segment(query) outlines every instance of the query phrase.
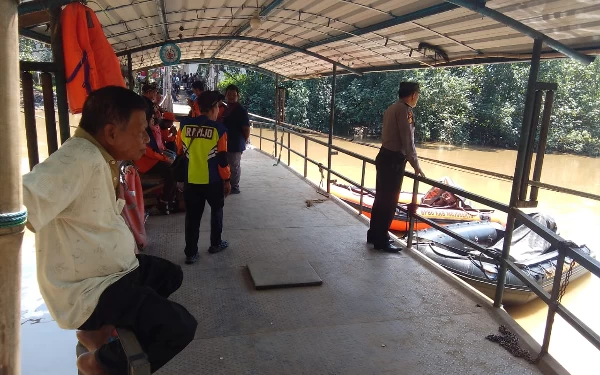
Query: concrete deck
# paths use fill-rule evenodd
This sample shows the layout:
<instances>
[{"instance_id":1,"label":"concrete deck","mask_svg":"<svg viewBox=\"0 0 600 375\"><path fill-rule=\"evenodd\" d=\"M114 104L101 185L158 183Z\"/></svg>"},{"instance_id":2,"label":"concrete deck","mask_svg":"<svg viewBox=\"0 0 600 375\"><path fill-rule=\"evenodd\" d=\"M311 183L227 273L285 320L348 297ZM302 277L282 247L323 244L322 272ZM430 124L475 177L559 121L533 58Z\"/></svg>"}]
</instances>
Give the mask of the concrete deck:
<instances>
[{"instance_id":1,"label":"concrete deck","mask_svg":"<svg viewBox=\"0 0 600 375\"><path fill-rule=\"evenodd\" d=\"M367 225L332 200L307 208L304 200L323 197L284 166L273 167L273 159L253 150L243 153L242 193L225 199L224 238L230 242L230 249L214 255L202 250L199 264L184 266L184 214L150 218L146 226L151 240L145 253L163 257L183 266L185 277L183 286L171 298L187 307L199 322L195 339L180 355L158 372L161 374L512 374L539 374L541 370L521 359L515 358L499 346L486 340L485 335L496 333L499 325L498 314L491 311L470 291L458 287L456 281L439 273L410 251L394 254L376 252L365 243ZM281 261L308 260L324 282L319 286L256 291L245 265L253 261ZM200 240L201 249L208 248L209 210L208 205L205 211Z\"/></svg>"}]
</instances>

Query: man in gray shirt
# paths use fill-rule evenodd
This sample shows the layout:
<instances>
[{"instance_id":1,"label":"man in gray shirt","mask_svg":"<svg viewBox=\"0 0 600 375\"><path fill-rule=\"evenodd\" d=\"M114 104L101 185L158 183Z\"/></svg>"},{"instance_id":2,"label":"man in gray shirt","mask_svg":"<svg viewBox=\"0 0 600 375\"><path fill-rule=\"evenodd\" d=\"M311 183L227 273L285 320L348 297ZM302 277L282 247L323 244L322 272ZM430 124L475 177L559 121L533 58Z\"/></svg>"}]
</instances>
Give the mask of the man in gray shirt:
<instances>
[{"instance_id":1,"label":"man in gray shirt","mask_svg":"<svg viewBox=\"0 0 600 375\"><path fill-rule=\"evenodd\" d=\"M376 193L372 209L370 227L367 236L367 242L372 243L377 250L396 252L401 250L389 242L388 231L394 217L399 198L403 175L407 160L418 175L424 176L419 164L414 143L414 118L412 110L416 105L419 97L419 84L415 82L402 82L398 91L399 100L388 108L383 115L382 146L376 158Z\"/></svg>"}]
</instances>

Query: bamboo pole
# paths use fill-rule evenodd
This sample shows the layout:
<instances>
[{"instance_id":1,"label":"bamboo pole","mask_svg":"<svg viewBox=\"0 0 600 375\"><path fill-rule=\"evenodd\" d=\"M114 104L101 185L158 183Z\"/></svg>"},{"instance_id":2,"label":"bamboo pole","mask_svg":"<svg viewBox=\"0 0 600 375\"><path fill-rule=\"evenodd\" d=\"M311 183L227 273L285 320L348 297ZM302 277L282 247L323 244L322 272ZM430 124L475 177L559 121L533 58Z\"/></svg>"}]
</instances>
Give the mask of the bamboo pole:
<instances>
[{"instance_id":1,"label":"bamboo pole","mask_svg":"<svg viewBox=\"0 0 600 375\"><path fill-rule=\"evenodd\" d=\"M0 167L0 226L0 375L20 375L20 292L21 270L21 248L24 225L13 220L14 214L22 212L22 183L20 169L19 121L15 120L19 118L19 70L18 15L17 10L18 0L0 0L0 51L3 57L0 61L0 101L4 114L0 118L0 149L4 150Z\"/></svg>"}]
</instances>

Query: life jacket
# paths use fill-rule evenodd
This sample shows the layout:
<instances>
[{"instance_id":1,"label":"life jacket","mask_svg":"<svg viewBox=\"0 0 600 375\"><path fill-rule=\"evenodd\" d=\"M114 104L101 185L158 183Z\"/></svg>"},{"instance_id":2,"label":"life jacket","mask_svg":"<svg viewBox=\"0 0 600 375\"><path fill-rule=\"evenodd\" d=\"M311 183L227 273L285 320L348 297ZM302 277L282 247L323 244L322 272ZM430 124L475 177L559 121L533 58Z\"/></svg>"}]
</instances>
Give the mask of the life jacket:
<instances>
[{"instance_id":1,"label":"life jacket","mask_svg":"<svg viewBox=\"0 0 600 375\"><path fill-rule=\"evenodd\" d=\"M93 91L106 86L118 86L125 87L124 79L122 75L119 61L112 47L105 36L103 29L93 10L78 2L74 2L65 6L61 13L61 21L64 57L65 72L67 80L67 93L70 111L75 114L81 113L85 101L88 95Z\"/></svg>"}]
</instances>

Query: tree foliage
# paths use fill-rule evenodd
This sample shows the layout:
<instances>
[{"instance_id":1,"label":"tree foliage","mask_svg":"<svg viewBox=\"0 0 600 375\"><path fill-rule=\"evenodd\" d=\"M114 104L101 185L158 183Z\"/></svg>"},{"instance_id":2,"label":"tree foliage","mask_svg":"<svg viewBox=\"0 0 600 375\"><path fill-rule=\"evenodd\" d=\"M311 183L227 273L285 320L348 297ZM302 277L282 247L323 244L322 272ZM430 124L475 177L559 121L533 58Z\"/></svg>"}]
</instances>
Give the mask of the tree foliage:
<instances>
[{"instance_id":1,"label":"tree foliage","mask_svg":"<svg viewBox=\"0 0 600 375\"><path fill-rule=\"evenodd\" d=\"M381 126L384 110L396 100L399 82L409 80L421 83L421 95L415 111L418 139L423 142L440 142L459 145L479 145L515 149L519 143L529 66L528 62L441 69L428 69L366 74L362 76L346 75L339 77L336 82L335 133L344 136L351 135L354 128L361 127L377 133ZM553 108L547 150L600 157L600 58L587 67L568 59L542 61L538 81L558 83ZM286 121L298 125L321 131L328 130L331 92L331 78L319 78L303 81L286 81L281 85L286 88ZM274 116L274 78L250 71L238 72L227 77L220 86L225 86L227 82L235 82L242 90L242 102L251 112L270 117Z\"/></svg>"}]
</instances>

